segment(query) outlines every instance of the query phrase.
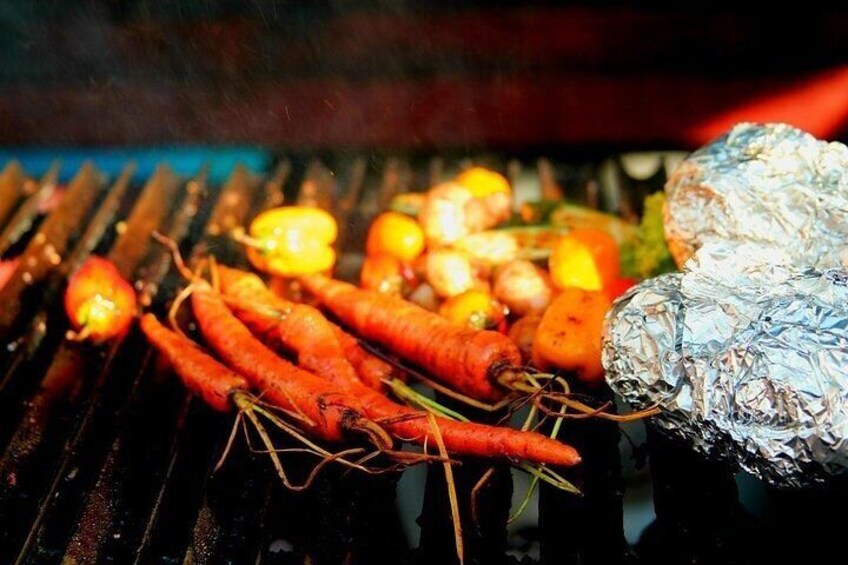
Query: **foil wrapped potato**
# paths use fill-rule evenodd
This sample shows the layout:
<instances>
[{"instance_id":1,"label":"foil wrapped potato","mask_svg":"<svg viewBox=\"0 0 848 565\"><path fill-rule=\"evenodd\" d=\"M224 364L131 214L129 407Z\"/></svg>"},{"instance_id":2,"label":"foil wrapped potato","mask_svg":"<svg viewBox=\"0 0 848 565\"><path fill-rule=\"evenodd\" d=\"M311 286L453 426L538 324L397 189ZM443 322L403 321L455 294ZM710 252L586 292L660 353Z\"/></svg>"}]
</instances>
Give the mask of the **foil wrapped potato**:
<instances>
[{"instance_id":1,"label":"foil wrapped potato","mask_svg":"<svg viewBox=\"0 0 848 565\"><path fill-rule=\"evenodd\" d=\"M724 242L704 245L680 273L668 274L642 282L617 301L606 317L601 356L609 385L636 409L659 404L663 411L653 419L661 428L690 442L697 451L730 461L777 486L796 487L826 481L830 476L844 474L848 463L848 304L848 271L839 268L821 269L798 266L793 255L777 248Z\"/></svg>"}]
</instances>

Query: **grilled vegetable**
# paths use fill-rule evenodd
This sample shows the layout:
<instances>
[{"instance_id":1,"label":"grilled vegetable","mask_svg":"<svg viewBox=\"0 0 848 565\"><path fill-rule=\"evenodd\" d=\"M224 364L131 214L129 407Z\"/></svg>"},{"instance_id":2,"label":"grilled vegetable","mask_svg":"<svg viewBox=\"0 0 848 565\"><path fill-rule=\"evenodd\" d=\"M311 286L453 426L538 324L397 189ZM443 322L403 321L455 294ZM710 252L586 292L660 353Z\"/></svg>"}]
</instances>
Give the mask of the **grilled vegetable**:
<instances>
[{"instance_id":1,"label":"grilled vegetable","mask_svg":"<svg viewBox=\"0 0 848 565\"><path fill-rule=\"evenodd\" d=\"M329 271L335 263L336 255L332 245L335 241L338 231L335 219L329 213L317 208L298 206L290 206L272 209L262 213L254 219L250 226L249 235L236 233L236 238L247 245L247 255L252 265L261 271L277 276L288 277Z\"/></svg>"},{"instance_id":2,"label":"grilled vegetable","mask_svg":"<svg viewBox=\"0 0 848 565\"><path fill-rule=\"evenodd\" d=\"M530 261L520 260L515 260L504 265L495 272L493 289L495 297L507 306L513 314L524 315L534 311L543 311L550 304L553 294L549 276Z\"/></svg>"},{"instance_id":3,"label":"grilled vegetable","mask_svg":"<svg viewBox=\"0 0 848 565\"><path fill-rule=\"evenodd\" d=\"M578 378L588 383L598 383L603 380L604 372L601 363L601 336L604 318L611 302L604 292L590 291L577 288L566 288L545 312L536 331L532 354L534 365L543 370L565 370L574 372Z\"/></svg>"},{"instance_id":4,"label":"grilled vegetable","mask_svg":"<svg viewBox=\"0 0 848 565\"><path fill-rule=\"evenodd\" d=\"M477 329L500 329L505 322L507 312L506 308L487 292L481 290L471 289L448 299L440 306L439 313L445 318L459 325L471 327Z\"/></svg>"},{"instance_id":5,"label":"grilled vegetable","mask_svg":"<svg viewBox=\"0 0 848 565\"><path fill-rule=\"evenodd\" d=\"M140 327L149 341L169 363L188 389L202 398L206 404L217 411L226 412L234 408L231 397L236 391L247 390L248 386L246 380L223 365L199 348L193 341L161 325L152 314L145 314L141 319Z\"/></svg>"},{"instance_id":6,"label":"grilled vegetable","mask_svg":"<svg viewBox=\"0 0 848 565\"><path fill-rule=\"evenodd\" d=\"M597 229L605 231L612 236L619 245L632 241L636 236L637 230L636 226L616 216L572 204L563 204L550 214L551 227L570 230L583 229Z\"/></svg>"},{"instance_id":7,"label":"grilled vegetable","mask_svg":"<svg viewBox=\"0 0 848 565\"><path fill-rule=\"evenodd\" d=\"M549 260L549 269L554 284L559 288L575 287L590 290L600 290L611 284L620 274L620 264L618 247L613 237L604 230L581 228L573 230L558 241Z\"/></svg>"},{"instance_id":8,"label":"grilled vegetable","mask_svg":"<svg viewBox=\"0 0 848 565\"><path fill-rule=\"evenodd\" d=\"M364 260L360 274L360 286L366 289L388 294L402 294L404 287L404 266L402 262L392 255L384 254L368 255Z\"/></svg>"},{"instance_id":9,"label":"grilled vegetable","mask_svg":"<svg viewBox=\"0 0 848 565\"><path fill-rule=\"evenodd\" d=\"M472 265L469 256L462 251L450 249L439 249L428 253L426 260L426 280L441 297L452 297L474 287L476 282Z\"/></svg>"},{"instance_id":10,"label":"grilled vegetable","mask_svg":"<svg viewBox=\"0 0 848 565\"><path fill-rule=\"evenodd\" d=\"M301 308L300 313L279 319L274 317L264 317L249 306L235 308L238 316L273 347L281 347L295 352L301 365L327 381L342 393L357 398L368 418L386 421L385 427L394 437L424 445L432 444L434 432L425 413L396 403L360 381L341 353L341 344L335 340L333 326L317 311L304 305L289 305L293 308ZM573 465L579 462L579 455L569 446L536 433L437 418L437 424L447 450L452 453L485 457L515 459L558 465ZM255 305L274 310L281 304L269 291L257 288L258 279L250 279L251 290L255 291ZM246 278L225 281L225 293L229 284L246 284ZM230 277L231 273L222 277L222 281Z\"/></svg>"},{"instance_id":11,"label":"grilled vegetable","mask_svg":"<svg viewBox=\"0 0 848 565\"><path fill-rule=\"evenodd\" d=\"M263 399L272 404L300 416L300 425L312 435L325 440L338 441L350 437L352 433L364 433L374 439L376 425L363 415L361 405L357 399L340 391L322 379L285 361L253 337L247 328L233 315L220 297L209 289L200 288L192 294L192 306L203 336L211 348L223 359L226 364L245 377L250 384L261 392Z\"/></svg>"},{"instance_id":12,"label":"grilled vegetable","mask_svg":"<svg viewBox=\"0 0 848 565\"><path fill-rule=\"evenodd\" d=\"M520 250L516 239L510 232L503 230L491 230L467 235L457 240L454 244L454 248L461 250L468 254L475 263L487 267L497 266L517 258Z\"/></svg>"},{"instance_id":13,"label":"grilled vegetable","mask_svg":"<svg viewBox=\"0 0 848 565\"><path fill-rule=\"evenodd\" d=\"M394 257L401 261L408 262L416 258L423 252L425 245L424 234L421 228L415 220L397 212L385 212L377 217L369 228L366 245L366 251L368 255L386 254Z\"/></svg>"},{"instance_id":14,"label":"grilled vegetable","mask_svg":"<svg viewBox=\"0 0 848 565\"><path fill-rule=\"evenodd\" d=\"M402 358L427 370L435 378L462 393L485 402L500 400L504 395L503 378L520 366L521 356L514 344L504 335L496 332L476 330L456 325L435 314L394 296L383 295L359 289L354 286L322 276L310 276L301 278L302 285L317 299L320 304L361 337L379 344ZM520 380L520 372L513 375Z\"/></svg>"},{"instance_id":15,"label":"grilled vegetable","mask_svg":"<svg viewBox=\"0 0 848 565\"><path fill-rule=\"evenodd\" d=\"M338 358L348 361L354 368L358 377L365 385L381 391L385 380L397 379L405 380L405 375L363 348L355 337L328 321L313 307L288 301L274 293L255 274L219 265L220 288L230 307L242 321L256 333L276 333L284 330L285 334L276 337L296 348L299 355L313 356L327 359Z\"/></svg>"},{"instance_id":16,"label":"grilled vegetable","mask_svg":"<svg viewBox=\"0 0 848 565\"><path fill-rule=\"evenodd\" d=\"M528 363L532 360L532 351L536 333L542 318L542 313L534 312L521 318L512 325L509 329L507 335L519 349L521 353L523 362Z\"/></svg>"},{"instance_id":17,"label":"grilled vegetable","mask_svg":"<svg viewBox=\"0 0 848 565\"><path fill-rule=\"evenodd\" d=\"M136 311L136 295L131 285L123 279L113 264L104 258L92 256L70 277L64 298L65 310L76 333L70 336L75 339L89 339L97 343L107 340L124 333L131 323Z\"/></svg>"},{"instance_id":18,"label":"grilled vegetable","mask_svg":"<svg viewBox=\"0 0 848 565\"><path fill-rule=\"evenodd\" d=\"M634 239L622 247L621 252L622 266L621 270L625 275L642 279L649 278L677 270L666 243L664 229L663 210L665 202L665 192L658 192L646 197L644 204L644 213Z\"/></svg>"}]
</instances>

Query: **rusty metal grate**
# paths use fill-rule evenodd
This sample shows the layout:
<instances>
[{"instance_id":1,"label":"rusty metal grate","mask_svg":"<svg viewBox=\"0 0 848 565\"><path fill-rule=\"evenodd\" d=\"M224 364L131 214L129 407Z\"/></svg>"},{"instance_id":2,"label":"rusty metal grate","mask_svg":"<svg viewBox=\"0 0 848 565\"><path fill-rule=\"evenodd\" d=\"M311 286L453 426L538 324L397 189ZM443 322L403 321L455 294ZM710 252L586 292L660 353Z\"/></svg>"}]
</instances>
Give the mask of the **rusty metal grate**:
<instances>
[{"instance_id":1,"label":"rusty metal grate","mask_svg":"<svg viewBox=\"0 0 848 565\"><path fill-rule=\"evenodd\" d=\"M136 286L145 307L161 313L180 283L164 248L151 244L150 232L158 229L179 241L185 254L213 253L226 264L244 264L242 253L226 234L257 211L286 201L316 204L331 209L340 220L341 277L355 276L368 222L396 193L427 187L474 163L495 167L509 176L519 197L559 196L632 215L638 214L642 195L663 186L663 171L640 181L630 177L617 159L581 163L544 159L522 160L332 155L317 159L307 156L281 159L272 174L263 178L238 167L221 187L209 184L204 170L191 179L179 178L164 165L140 186L129 165L116 179L105 179L91 164L80 168L57 208L43 218L36 203L57 182L55 169L36 182L13 163L0 176L0 254L21 256L19 269L0 293L0 343L7 344L0 357L0 562L231 563L302 563L306 555L315 563L452 562L454 553L447 501L438 466L427 470L418 538L408 536L413 521L397 512L396 498L408 488L397 476L363 477L329 469L311 490L296 495L279 487L262 461L238 445L220 472L211 473L232 421L212 413L193 399L165 371L136 331L103 350L67 342L61 300L65 277L91 253L106 254ZM581 421L568 426L566 439L580 447L586 463L571 476L585 491L583 499L541 489L538 522L508 538L505 523L514 487L508 470L501 470L480 500L482 520L466 530L469 562L509 563L538 542L544 563L630 563L639 559L624 538L619 429L605 422ZM669 457L678 448L654 437L649 445L655 472L657 522L652 527L666 538L658 546L648 536L638 548L647 562L701 559L723 555L740 543L732 529L747 523L730 471L693 459ZM457 471L464 498L485 467L470 461ZM679 497L699 501L701 517L696 519ZM697 489L677 474L693 474L708 483Z\"/></svg>"}]
</instances>

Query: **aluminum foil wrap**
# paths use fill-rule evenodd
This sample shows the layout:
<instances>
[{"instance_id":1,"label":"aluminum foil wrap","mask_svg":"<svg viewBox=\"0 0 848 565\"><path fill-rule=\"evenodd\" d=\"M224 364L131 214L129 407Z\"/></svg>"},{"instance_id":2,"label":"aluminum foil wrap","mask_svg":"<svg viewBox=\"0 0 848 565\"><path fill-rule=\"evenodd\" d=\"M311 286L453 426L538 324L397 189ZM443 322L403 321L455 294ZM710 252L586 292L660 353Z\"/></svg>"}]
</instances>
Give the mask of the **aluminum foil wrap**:
<instances>
[{"instance_id":1,"label":"aluminum foil wrap","mask_svg":"<svg viewBox=\"0 0 848 565\"><path fill-rule=\"evenodd\" d=\"M679 267L702 245L709 241L750 241L782 248L799 264L823 268L848 265L848 150L844 144L821 141L798 129L784 124L756 124L744 123L736 126L727 134L690 155L672 175L666 184L667 202L664 221L666 236L673 257Z\"/></svg>"},{"instance_id":2,"label":"aluminum foil wrap","mask_svg":"<svg viewBox=\"0 0 848 565\"><path fill-rule=\"evenodd\" d=\"M796 268L791 256L777 249L715 242L702 248L681 273L670 274L642 282L618 300L606 318L602 355L609 385L635 408L644 408L658 403L664 411L654 418L659 427L692 443L696 449L712 457L731 461L773 484L784 487L798 487L817 483L844 472L848 464L848 270L838 268L821 270Z\"/></svg>"}]
</instances>

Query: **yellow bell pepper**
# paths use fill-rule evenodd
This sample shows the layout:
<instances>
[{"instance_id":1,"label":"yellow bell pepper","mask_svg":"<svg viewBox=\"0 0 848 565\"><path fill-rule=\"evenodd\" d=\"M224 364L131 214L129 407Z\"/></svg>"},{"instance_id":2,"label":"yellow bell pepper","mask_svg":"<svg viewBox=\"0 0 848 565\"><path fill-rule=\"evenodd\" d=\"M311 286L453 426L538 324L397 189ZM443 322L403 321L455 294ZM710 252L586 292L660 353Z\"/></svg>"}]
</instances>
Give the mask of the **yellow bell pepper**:
<instances>
[{"instance_id":1,"label":"yellow bell pepper","mask_svg":"<svg viewBox=\"0 0 848 565\"><path fill-rule=\"evenodd\" d=\"M504 176L494 171L481 167L472 167L460 173L455 179L455 182L469 189L475 198L484 198L493 194L502 193L511 194L511 189L510 184Z\"/></svg>"},{"instance_id":2,"label":"yellow bell pepper","mask_svg":"<svg viewBox=\"0 0 848 565\"><path fill-rule=\"evenodd\" d=\"M249 236L239 238L248 245L247 252L248 258L252 265L262 271L277 276L292 277L329 271L335 264L336 254L332 246L338 236L338 229L336 221L330 214L318 208L299 206L290 206L271 209L257 216L249 226Z\"/></svg>"}]
</instances>

